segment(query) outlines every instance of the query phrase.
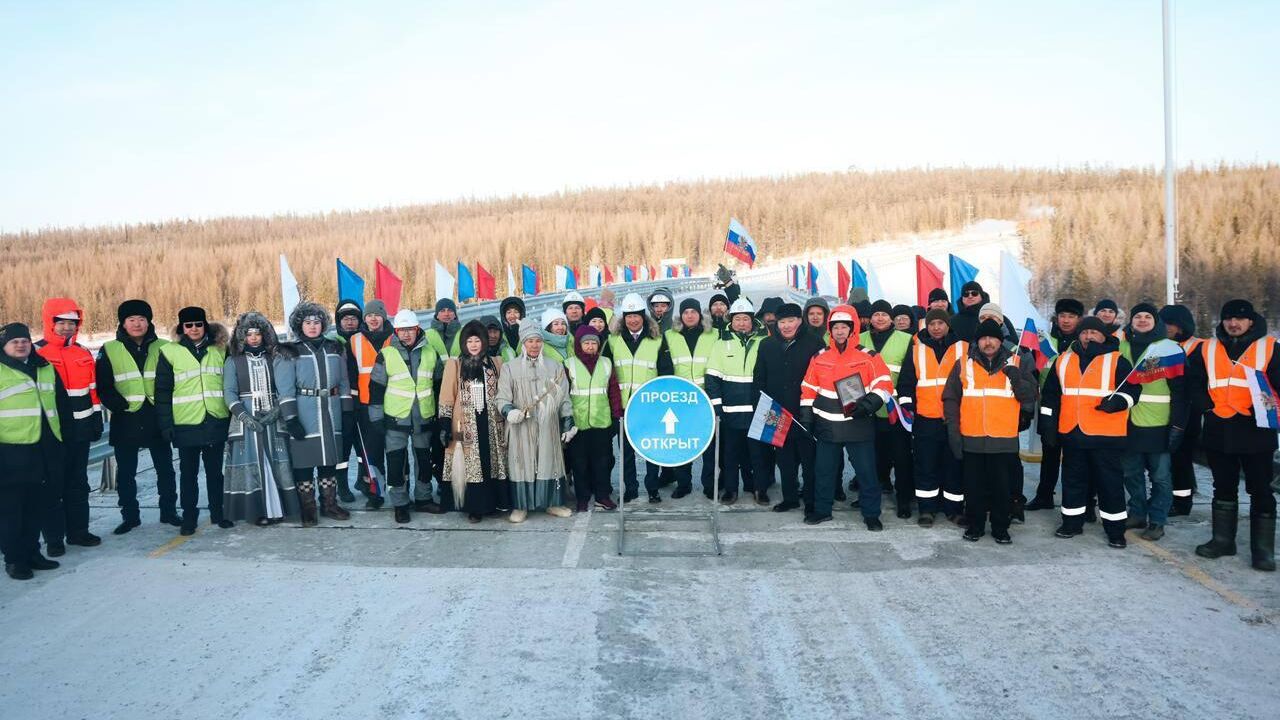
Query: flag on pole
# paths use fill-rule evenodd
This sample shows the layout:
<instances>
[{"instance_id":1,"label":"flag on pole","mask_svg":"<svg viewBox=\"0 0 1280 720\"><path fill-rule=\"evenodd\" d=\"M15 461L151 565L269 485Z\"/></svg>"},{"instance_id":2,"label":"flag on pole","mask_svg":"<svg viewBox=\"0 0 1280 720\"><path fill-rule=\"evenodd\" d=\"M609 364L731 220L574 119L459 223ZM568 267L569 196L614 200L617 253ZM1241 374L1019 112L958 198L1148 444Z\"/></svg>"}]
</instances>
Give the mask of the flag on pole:
<instances>
[{"instance_id":1,"label":"flag on pole","mask_svg":"<svg viewBox=\"0 0 1280 720\"><path fill-rule=\"evenodd\" d=\"M496 282L494 276L488 271L477 261L476 274L476 298L479 300L496 300Z\"/></svg>"},{"instance_id":2,"label":"flag on pole","mask_svg":"<svg viewBox=\"0 0 1280 720\"><path fill-rule=\"evenodd\" d=\"M476 297L476 284L472 275L468 267L460 261L457 264L457 300L461 303Z\"/></svg>"},{"instance_id":3,"label":"flag on pole","mask_svg":"<svg viewBox=\"0 0 1280 720\"><path fill-rule=\"evenodd\" d=\"M857 260L851 260L852 272L851 284L853 288L867 288L869 293L868 273Z\"/></svg>"},{"instance_id":4,"label":"flag on pole","mask_svg":"<svg viewBox=\"0 0 1280 720\"><path fill-rule=\"evenodd\" d=\"M609 265L605 265L603 268L603 284L606 285L612 284L615 282L615 278L614 274L611 270Z\"/></svg>"},{"instance_id":5,"label":"flag on pole","mask_svg":"<svg viewBox=\"0 0 1280 720\"><path fill-rule=\"evenodd\" d=\"M1034 319L1037 326L1049 328L1049 324L1032 303L1028 290L1031 274L1030 270L1021 265L1008 251L1002 250L1000 263L999 302L1006 317Z\"/></svg>"},{"instance_id":6,"label":"flag on pole","mask_svg":"<svg viewBox=\"0 0 1280 720\"><path fill-rule=\"evenodd\" d=\"M953 254L949 254L949 267L951 298L954 308L954 312L959 312L961 308L961 289L963 285L976 279L979 272L978 268ZM920 303L925 307L928 303Z\"/></svg>"},{"instance_id":7,"label":"flag on pole","mask_svg":"<svg viewBox=\"0 0 1280 720\"><path fill-rule=\"evenodd\" d=\"M1280 396L1271 384L1264 371L1254 368L1246 368L1246 382L1250 392L1255 420L1257 427L1280 431Z\"/></svg>"},{"instance_id":8,"label":"flag on pole","mask_svg":"<svg viewBox=\"0 0 1280 720\"><path fill-rule=\"evenodd\" d=\"M847 299L852 286L852 277L844 261L837 261L837 296L842 302Z\"/></svg>"},{"instance_id":9,"label":"flag on pole","mask_svg":"<svg viewBox=\"0 0 1280 720\"><path fill-rule=\"evenodd\" d=\"M745 228L736 218L731 218L726 239L725 250L730 256L734 257L752 268L757 256L757 247L754 241Z\"/></svg>"},{"instance_id":10,"label":"flag on pole","mask_svg":"<svg viewBox=\"0 0 1280 720\"><path fill-rule=\"evenodd\" d=\"M403 281L385 265L379 260L375 261L375 289L374 294L375 298L383 302L389 315L393 317L399 308Z\"/></svg>"},{"instance_id":11,"label":"flag on pole","mask_svg":"<svg viewBox=\"0 0 1280 720\"><path fill-rule=\"evenodd\" d=\"M1035 360L1037 371L1042 371L1057 353L1046 337L1041 336L1038 332L1033 318L1027 318L1026 323L1019 340L1019 346L1031 352Z\"/></svg>"},{"instance_id":12,"label":"flag on pole","mask_svg":"<svg viewBox=\"0 0 1280 720\"><path fill-rule=\"evenodd\" d=\"M687 278L691 276L691 267L687 264L683 266L683 277Z\"/></svg>"},{"instance_id":13,"label":"flag on pole","mask_svg":"<svg viewBox=\"0 0 1280 720\"><path fill-rule=\"evenodd\" d=\"M538 273L527 265L522 265L522 294L532 296L538 294L540 289L539 282Z\"/></svg>"},{"instance_id":14,"label":"flag on pole","mask_svg":"<svg viewBox=\"0 0 1280 720\"><path fill-rule=\"evenodd\" d=\"M748 430L747 437L777 447L781 447L785 444L786 438L794 421L793 415L777 401L762 392L757 403L751 424Z\"/></svg>"},{"instance_id":15,"label":"flag on pole","mask_svg":"<svg viewBox=\"0 0 1280 720\"><path fill-rule=\"evenodd\" d=\"M282 253L280 258L281 288L285 323L286 327L290 326L289 319L293 311L300 302L298 283L287 262L286 256Z\"/></svg>"},{"instance_id":16,"label":"flag on pole","mask_svg":"<svg viewBox=\"0 0 1280 720\"><path fill-rule=\"evenodd\" d=\"M928 295L934 289L942 289L944 274L938 267L917 254L916 264L917 305L928 306Z\"/></svg>"},{"instance_id":17,"label":"flag on pole","mask_svg":"<svg viewBox=\"0 0 1280 720\"><path fill-rule=\"evenodd\" d=\"M810 261L807 265L807 291L812 295L816 295L817 293L818 276L819 272L817 267Z\"/></svg>"},{"instance_id":18,"label":"flag on pole","mask_svg":"<svg viewBox=\"0 0 1280 720\"><path fill-rule=\"evenodd\" d=\"M634 282L635 274L634 266L623 266L623 282L628 283Z\"/></svg>"},{"instance_id":19,"label":"flag on pole","mask_svg":"<svg viewBox=\"0 0 1280 720\"><path fill-rule=\"evenodd\" d=\"M1186 354L1178 343L1168 339L1162 339L1151 344L1133 366L1128 379L1136 384L1145 384L1162 379L1170 379L1182 376L1185 370Z\"/></svg>"},{"instance_id":20,"label":"flag on pole","mask_svg":"<svg viewBox=\"0 0 1280 720\"><path fill-rule=\"evenodd\" d=\"M639 266L640 272L640 281L647 281L651 279L651 275L649 266L645 265Z\"/></svg>"},{"instance_id":21,"label":"flag on pole","mask_svg":"<svg viewBox=\"0 0 1280 720\"><path fill-rule=\"evenodd\" d=\"M364 297L365 281L339 258L335 261L337 265L337 278L338 300L353 300L363 311L364 305Z\"/></svg>"},{"instance_id":22,"label":"flag on pole","mask_svg":"<svg viewBox=\"0 0 1280 720\"><path fill-rule=\"evenodd\" d=\"M565 266L567 278L566 289L576 289L579 287L578 282L578 272L576 268L569 266Z\"/></svg>"},{"instance_id":23,"label":"flag on pole","mask_svg":"<svg viewBox=\"0 0 1280 720\"><path fill-rule=\"evenodd\" d=\"M437 300L445 298L454 298L456 287L455 279L447 270L446 268L437 261L435 264L435 296Z\"/></svg>"},{"instance_id":24,"label":"flag on pole","mask_svg":"<svg viewBox=\"0 0 1280 720\"><path fill-rule=\"evenodd\" d=\"M881 284L878 273L868 260L866 273L867 283L866 287L869 299L884 299L887 297ZM855 281L855 287L859 286Z\"/></svg>"},{"instance_id":25,"label":"flag on pole","mask_svg":"<svg viewBox=\"0 0 1280 720\"><path fill-rule=\"evenodd\" d=\"M506 269L507 273L507 291L509 295L515 296L520 294L519 287L516 283L515 277L511 266L508 262Z\"/></svg>"}]
</instances>

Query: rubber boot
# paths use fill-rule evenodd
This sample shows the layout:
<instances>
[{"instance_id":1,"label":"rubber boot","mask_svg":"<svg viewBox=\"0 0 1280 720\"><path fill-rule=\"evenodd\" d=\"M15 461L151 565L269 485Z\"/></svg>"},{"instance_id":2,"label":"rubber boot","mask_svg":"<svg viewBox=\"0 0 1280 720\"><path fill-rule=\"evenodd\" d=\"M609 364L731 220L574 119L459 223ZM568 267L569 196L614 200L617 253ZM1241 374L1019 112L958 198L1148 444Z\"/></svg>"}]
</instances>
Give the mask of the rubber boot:
<instances>
[{"instance_id":1,"label":"rubber boot","mask_svg":"<svg viewBox=\"0 0 1280 720\"><path fill-rule=\"evenodd\" d=\"M302 481L297 483L297 489L299 494L300 506L301 523L303 527L313 527L318 524L317 507L315 495L314 481Z\"/></svg>"},{"instance_id":2,"label":"rubber boot","mask_svg":"<svg viewBox=\"0 0 1280 720\"><path fill-rule=\"evenodd\" d=\"M322 501L321 514L325 517L336 520L343 521L350 519L350 513L339 505L337 498L337 484L335 478L321 478L319 482L321 490Z\"/></svg>"},{"instance_id":3,"label":"rubber boot","mask_svg":"<svg viewBox=\"0 0 1280 720\"><path fill-rule=\"evenodd\" d=\"M1168 514L1170 517L1187 516L1190 514L1192 507L1192 497L1175 497L1172 502L1171 508Z\"/></svg>"},{"instance_id":4,"label":"rubber boot","mask_svg":"<svg viewBox=\"0 0 1280 720\"><path fill-rule=\"evenodd\" d=\"M1258 571L1276 571L1276 565L1274 555L1276 513L1251 513L1250 522L1250 538L1252 561L1252 567Z\"/></svg>"},{"instance_id":5,"label":"rubber boot","mask_svg":"<svg viewBox=\"0 0 1280 720\"><path fill-rule=\"evenodd\" d=\"M1236 537L1238 518L1238 502L1213 500L1212 505L1212 540L1196 547L1195 551L1198 556L1212 559L1236 554Z\"/></svg>"}]
</instances>

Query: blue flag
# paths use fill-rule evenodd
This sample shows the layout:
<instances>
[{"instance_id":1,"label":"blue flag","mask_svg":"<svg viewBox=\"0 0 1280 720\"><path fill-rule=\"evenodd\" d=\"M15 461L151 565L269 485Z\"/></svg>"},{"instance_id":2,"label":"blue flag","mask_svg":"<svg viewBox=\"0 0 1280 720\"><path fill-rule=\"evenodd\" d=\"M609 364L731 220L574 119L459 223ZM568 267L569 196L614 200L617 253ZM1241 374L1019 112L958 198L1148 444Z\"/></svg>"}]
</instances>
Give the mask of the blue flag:
<instances>
[{"instance_id":1,"label":"blue flag","mask_svg":"<svg viewBox=\"0 0 1280 720\"><path fill-rule=\"evenodd\" d=\"M807 279L808 291L811 295L817 295L818 279L819 272L817 267L810 261L808 265Z\"/></svg>"},{"instance_id":2,"label":"blue flag","mask_svg":"<svg viewBox=\"0 0 1280 720\"><path fill-rule=\"evenodd\" d=\"M476 288L473 275L467 266L463 263L459 261L457 264L457 299L461 303L476 297Z\"/></svg>"},{"instance_id":3,"label":"blue flag","mask_svg":"<svg viewBox=\"0 0 1280 720\"><path fill-rule=\"evenodd\" d=\"M635 278L634 277L632 266L629 265L624 267L624 282L629 283L633 282Z\"/></svg>"},{"instance_id":4,"label":"blue flag","mask_svg":"<svg viewBox=\"0 0 1280 720\"><path fill-rule=\"evenodd\" d=\"M960 311L961 305L961 289L963 285L976 279L979 272L978 268L974 266L953 254L949 254L949 267L951 298L955 313Z\"/></svg>"},{"instance_id":5,"label":"blue flag","mask_svg":"<svg viewBox=\"0 0 1280 720\"><path fill-rule=\"evenodd\" d=\"M364 307L364 297L365 281L339 258L336 260L337 272L338 301L351 300L356 302L362 311Z\"/></svg>"},{"instance_id":6,"label":"blue flag","mask_svg":"<svg viewBox=\"0 0 1280 720\"><path fill-rule=\"evenodd\" d=\"M852 260L852 287L859 288L869 289L868 277L864 268L856 260Z\"/></svg>"},{"instance_id":7,"label":"blue flag","mask_svg":"<svg viewBox=\"0 0 1280 720\"><path fill-rule=\"evenodd\" d=\"M578 289L576 274L572 266L565 265L565 289Z\"/></svg>"},{"instance_id":8,"label":"blue flag","mask_svg":"<svg viewBox=\"0 0 1280 720\"><path fill-rule=\"evenodd\" d=\"M538 279L537 272L527 265L522 265L522 290L524 295L537 295L539 290L538 285Z\"/></svg>"}]
</instances>

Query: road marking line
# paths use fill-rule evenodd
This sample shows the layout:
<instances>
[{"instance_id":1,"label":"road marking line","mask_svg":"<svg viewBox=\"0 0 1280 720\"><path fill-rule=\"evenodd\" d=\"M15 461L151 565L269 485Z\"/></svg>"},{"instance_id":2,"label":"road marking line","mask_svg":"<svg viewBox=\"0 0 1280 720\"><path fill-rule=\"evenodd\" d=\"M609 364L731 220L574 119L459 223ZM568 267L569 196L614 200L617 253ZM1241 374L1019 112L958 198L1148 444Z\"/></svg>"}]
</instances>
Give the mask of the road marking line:
<instances>
[{"instance_id":1,"label":"road marking line","mask_svg":"<svg viewBox=\"0 0 1280 720\"><path fill-rule=\"evenodd\" d=\"M1217 594L1230 603L1247 610L1258 611L1262 609L1259 604L1221 584L1202 569L1196 566L1182 561L1170 551L1150 541L1135 536L1132 541L1155 556L1175 566L1185 575L1198 584Z\"/></svg>"},{"instance_id":2,"label":"road marking line","mask_svg":"<svg viewBox=\"0 0 1280 720\"><path fill-rule=\"evenodd\" d=\"M148 558L158 558L163 556L172 550L180 546L195 536L189 536L179 535L163 545L148 554Z\"/></svg>"},{"instance_id":3,"label":"road marking line","mask_svg":"<svg viewBox=\"0 0 1280 720\"><path fill-rule=\"evenodd\" d=\"M581 552L585 544L591 511L577 513L569 537L561 564L562 568L577 568Z\"/></svg>"}]
</instances>

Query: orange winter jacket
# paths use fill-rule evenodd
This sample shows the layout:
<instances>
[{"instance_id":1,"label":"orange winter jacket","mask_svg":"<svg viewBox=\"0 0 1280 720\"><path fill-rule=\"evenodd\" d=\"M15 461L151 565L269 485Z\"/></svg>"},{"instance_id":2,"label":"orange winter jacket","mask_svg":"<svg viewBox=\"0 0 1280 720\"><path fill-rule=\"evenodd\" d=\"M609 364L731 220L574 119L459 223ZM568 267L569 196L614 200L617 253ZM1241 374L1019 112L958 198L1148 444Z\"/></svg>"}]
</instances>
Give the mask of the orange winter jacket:
<instances>
[{"instance_id":1,"label":"orange winter jacket","mask_svg":"<svg viewBox=\"0 0 1280 720\"><path fill-rule=\"evenodd\" d=\"M816 439L838 443L871 441L874 437L875 429L871 418L853 418L846 416L836 390L836 382L856 373L860 376L867 393L877 395L886 404L894 392L889 369L881 357L867 352L858 345L860 325L856 311L850 305L840 305L833 309L828 320L828 331L833 322L852 322L852 331L844 349L840 351L834 340L829 340L828 347L812 358L801 386L800 406L801 416L809 421L811 431Z\"/></svg>"},{"instance_id":2,"label":"orange winter jacket","mask_svg":"<svg viewBox=\"0 0 1280 720\"><path fill-rule=\"evenodd\" d=\"M42 315L45 336L36 345L36 351L54 367L66 390L71 416L60 418L63 430L64 440L76 441L95 440L100 437L103 429L102 409L96 390L95 358L91 352L77 342L79 329L85 325L84 311L70 298L51 298L44 303ZM78 314L80 319L77 332L66 340L54 332L55 316L71 312Z\"/></svg>"}]
</instances>

